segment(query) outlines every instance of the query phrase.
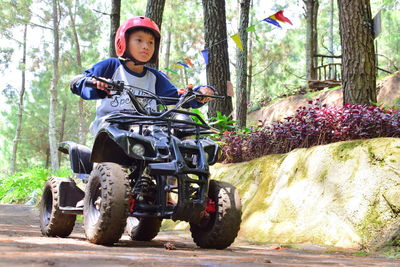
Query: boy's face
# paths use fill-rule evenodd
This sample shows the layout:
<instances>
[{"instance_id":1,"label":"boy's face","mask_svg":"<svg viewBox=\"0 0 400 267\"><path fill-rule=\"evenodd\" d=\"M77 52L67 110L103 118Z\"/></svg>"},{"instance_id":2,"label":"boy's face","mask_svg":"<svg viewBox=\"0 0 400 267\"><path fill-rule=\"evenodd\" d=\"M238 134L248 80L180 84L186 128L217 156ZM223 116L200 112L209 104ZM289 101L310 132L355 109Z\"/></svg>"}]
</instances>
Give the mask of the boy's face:
<instances>
[{"instance_id":1,"label":"boy's face","mask_svg":"<svg viewBox=\"0 0 400 267\"><path fill-rule=\"evenodd\" d=\"M154 53L155 47L155 39L153 35L149 33L140 30L134 32L130 34L128 44L128 49L131 55L137 60L143 62L147 62L150 60Z\"/></svg>"}]
</instances>

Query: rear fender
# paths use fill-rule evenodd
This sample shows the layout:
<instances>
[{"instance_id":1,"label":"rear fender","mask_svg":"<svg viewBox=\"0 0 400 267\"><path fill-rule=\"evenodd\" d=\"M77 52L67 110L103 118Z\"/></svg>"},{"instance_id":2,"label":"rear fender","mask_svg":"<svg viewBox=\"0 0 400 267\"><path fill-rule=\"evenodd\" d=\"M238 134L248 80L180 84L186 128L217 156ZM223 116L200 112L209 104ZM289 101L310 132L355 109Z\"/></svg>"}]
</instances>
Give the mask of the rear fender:
<instances>
[{"instance_id":1,"label":"rear fender","mask_svg":"<svg viewBox=\"0 0 400 267\"><path fill-rule=\"evenodd\" d=\"M80 174L88 174L92 171L93 165L93 164L90 160L91 155L91 151L88 147L78 144L75 143L71 141L64 141L59 144L58 150L66 154L69 154L70 166L73 172L73 173Z\"/></svg>"},{"instance_id":2,"label":"rear fender","mask_svg":"<svg viewBox=\"0 0 400 267\"><path fill-rule=\"evenodd\" d=\"M84 193L75 183L72 179L68 179L62 178L62 180L60 184L58 189L59 191L59 206L62 207L75 207L78 201L79 201L84 198Z\"/></svg>"}]
</instances>

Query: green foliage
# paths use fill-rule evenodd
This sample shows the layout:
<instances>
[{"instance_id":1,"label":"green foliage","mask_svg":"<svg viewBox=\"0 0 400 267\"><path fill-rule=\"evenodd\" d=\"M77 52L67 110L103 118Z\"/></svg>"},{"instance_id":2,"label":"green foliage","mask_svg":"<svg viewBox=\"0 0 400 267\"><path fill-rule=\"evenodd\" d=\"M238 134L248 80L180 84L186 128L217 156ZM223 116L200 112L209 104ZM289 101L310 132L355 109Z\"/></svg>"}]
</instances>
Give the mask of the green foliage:
<instances>
[{"instance_id":1,"label":"green foliage","mask_svg":"<svg viewBox=\"0 0 400 267\"><path fill-rule=\"evenodd\" d=\"M235 121L231 119L231 116L222 115L221 112L217 112L217 115L218 116L209 118L210 125L215 127L219 129L222 132L231 130L235 128Z\"/></svg>"},{"instance_id":2,"label":"green foliage","mask_svg":"<svg viewBox=\"0 0 400 267\"><path fill-rule=\"evenodd\" d=\"M50 175L50 170L45 168L36 166L32 168L26 169L11 175L12 174L2 173L0 176L0 203L24 203L33 198L37 198L41 193L45 182ZM67 168L63 168L58 170L54 175L60 177L67 177L71 175L71 171Z\"/></svg>"},{"instance_id":3,"label":"green foliage","mask_svg":"<svg viewBox=\"0 0 400 267\"><path fill-rule=\"evenodd\" d=\"M381 68L392 72L400 70L400 2L391 0L371 0L371 4L372 16L375 16L379 10L381 11L382 27L382 31L379 36L375 40L375 48L378 54L377 61L377 65ZM378 70L378 76L387 75L387 73Z\"/></svg>"},{"instance_id":4,"label":"green foliage","mask_svg":"<svg viewBox=\"0 0 400 267\"><path fill-rule=\"evenodd\" d=\"M204 118L207 117L198 109L192 109L191 111L194 113L198 114L204 121L208 122L209 125L214 127L220 130L220 132L231 131L235 129L235 125L236 121L231 119L231 116L222 115L221 112L217 112L217 116L208 118L209 119ZM197 123L201 123L199 119L197 117L193 116L192 115L192 119Z\"/></svg>"},{"instance_id":5,"label":"green foliage","mask_svg":"<svg viewBox=\"0 0 400 267\"><path fill-rule=\"evenodd\" d=\"M60 27L60 77L58 85L58 93L56 113L57 139L61 133L61 119L64 105L67 107L64 131L64 140L78 141L78 109L79 97L71 93L68 87L71 78L105 57L107 55L99 53L98 43L102 38L100 31L103 27L98 14L92 11L91 5L96 5L93 1L83 0L78 2L74 1L60 1L61 13L62 13ZM28 29L28 37L27 62L26 66L27 74L31 79L27 80L22 121L22 129L17 154L17 165L20 169L32 165L40 165L45 166L47 158L48 142L49 92L52 76L52 36L50 30L43 30L43 36L33 38L33 31L39 32L31 25ZM18 99L21 81L18 75L17 79L11 80L0 88L7 101L8 108L0 113L4 122L0 126L0 132L2 143L2 160L9 162L11 157L12 145L16 130L17 123ZM20 10L15 9L15 5L22 5L26 0L17 2L6 0L0 14L7 14L10 23L4 24L0 21L0 29L4 30L1 34L12 40L22 40L23 33L20 26L22 22L20 18L29 5ZM38 7L27 13L35 16L35 23L51 27L51 5L47 7L34 1L33 6ZM77 33L80 44L81 60L82 67L77 63L77 47L74 41L70 17L68 13L67 5L79 4L80 5L71 9L74 14ZM95 113L95 101L84 101L84 128L88 129ZM6 63L11 56L12 50L4 48L0 52L0 61ZM13 52L18 56L22 56L20 42L13 46ZM26 21L31 17L27 16L22 21ZM39 39L43 40L40 42L34 42ZM13 20L14 14L17 18ZM8 31L13 33L7 35ZM21 12L15 15L14 12Z\"/></svg>"},{"instance_id":6,"label":"green foliage","mask_svg":"<svg viewBox=\"0 0 400 267\"><path fill-rule=\"evenodd\" d=\"M194 113L198 114L204 121L204 116L200 110L198 109L192 109L191 111ZM191 116L192 119L197 123L201 123L201 121L195 116Z\"/></svg>"},{"instance_id":7,"label":"green foliage","mask_svg":"<svg viewBox=\"0 0 400 267\"><path fill-rule=\"evenodd\" d=\"M12 48L0 48L0 71L4 71L5 70L9 67L9 62L10 64L12 54L14 51L14 49Z\"/></svg>"}]
</instances>

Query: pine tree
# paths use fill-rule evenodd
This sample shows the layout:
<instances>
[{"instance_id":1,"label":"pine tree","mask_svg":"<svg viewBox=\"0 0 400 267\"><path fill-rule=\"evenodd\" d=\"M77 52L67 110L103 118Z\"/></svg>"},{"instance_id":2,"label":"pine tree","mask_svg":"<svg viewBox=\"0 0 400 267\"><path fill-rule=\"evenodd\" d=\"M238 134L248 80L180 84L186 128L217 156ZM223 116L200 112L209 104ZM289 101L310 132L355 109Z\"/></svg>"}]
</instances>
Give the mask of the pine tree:
<instances>
[{"instance_id":1,"label":"pine tree","mask_svg":"<svg viewBox=\"0 0 400 267\"><path fill-rule=\"evenodd\" d=\"M354 1L348 0L338 0L339 14L340 30L342 53L342 79L344 94L343 103L364 104L376 103L377 99L376 92L376 78L373 30L370 0L364 0Z\"/></svg>"},{"instance_id":2,"label":"pine tree","mask_svg":"<svg viewBox=\"0 0 400 267\"><path fill-rule=\"evenodd\" d=\"M225 96L225 100L218 100L210 101L208 105L208 116L211 117L216 116L218 110L222 114L228 116L231 114L233 109L232 104L232 100L230 96L227 96L227 82L230 81L229 62L227 39L226 19L225 10L225 0L203 0L204 21L205 35L205 48L208 49L208 56L209 62L206 67L207 77L207 83L217 89L217 94Z\"/></svg>"}]
</instances>

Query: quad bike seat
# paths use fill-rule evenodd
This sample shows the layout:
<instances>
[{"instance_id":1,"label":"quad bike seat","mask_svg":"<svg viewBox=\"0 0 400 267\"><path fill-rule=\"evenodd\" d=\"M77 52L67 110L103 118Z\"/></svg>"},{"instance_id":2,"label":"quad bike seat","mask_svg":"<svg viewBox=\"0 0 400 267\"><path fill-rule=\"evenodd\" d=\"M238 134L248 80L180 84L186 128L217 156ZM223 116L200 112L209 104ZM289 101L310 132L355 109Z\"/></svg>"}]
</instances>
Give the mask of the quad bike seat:
<instances>
[{"instance_id":1,"label":"quad bike seat","mask_svg":"<svg viewBox=\"0 0 400 267\"><path fill-rule=\"evenodd\" d=\"M91 153L91 149L83 145L77 144L75 142L69 141L65 141L60 143L59 144L58 150L63 153L68 154L69 154L70 163L73 173L80 174L88 174L92 171L93 165L94 164L90 161Z\"/></svg>"}]
</instances>

